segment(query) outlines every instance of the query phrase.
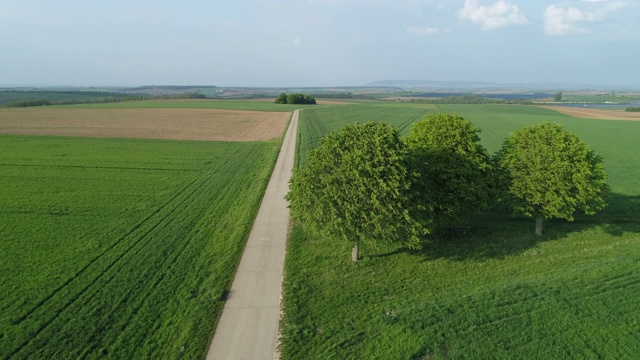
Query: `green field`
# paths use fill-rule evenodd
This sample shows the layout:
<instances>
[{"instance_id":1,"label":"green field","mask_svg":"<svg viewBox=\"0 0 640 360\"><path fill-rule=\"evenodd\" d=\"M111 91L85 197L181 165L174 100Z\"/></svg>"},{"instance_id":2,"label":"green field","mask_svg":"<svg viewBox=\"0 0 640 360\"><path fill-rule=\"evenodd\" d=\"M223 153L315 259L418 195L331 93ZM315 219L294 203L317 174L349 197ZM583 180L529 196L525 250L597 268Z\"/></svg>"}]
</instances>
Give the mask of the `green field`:
<instances>
[{"instance_id":1,"label":"green field","mask_svg":"<svg viewBox=\"0 0 640 360\"><path fill-rule=\"evenodd\" d=\"M635 102L640 101L640 97L637 93L627 94L626 95L612 94L595 95L587 94L575 93L577 94L563 94L562 99L563 102L586 102L591 103L618 102Z\"/></svg>"},{"instance_id":2,"label":"green field","mask_svg":"<svg viewBox=\"0 0 640 360\"><path fill-rule=\"evenodd\" d=\"M330 132L339 130L346 123L374 121L385 121L406 132L411 123L422 118L427 113L435 109L434 105L404 106L393 103L373 102L362 102L358 105L308 109L300 113L297 159L301 165L305 162L308 151L318 146L322 137Z\"/></svg>"},{"instance_id":3,"label":"green field","mask_svg":"<svg viewBox=\"0 0 640 360\"><path fill-rule=\"evenodd\" d=\"M500 147L505 136L520 128L545 121L554 122L564 125L568 130L575 133L597 153L604 158L605 167L609 177L608 181L614 192L622 193L626 195L639 195L640 183L640 163L637 159L635 148L640 134L640 122L630 121L609 121L574 118L548 109L532 106L504 105L439 105L439 110L458 113L471 121L482 130L480 135L483 145L491 152L497 151Z\"/></svg>"},{"instance_id":4,"label":"green field","mask_svg":"<svg viewBox=\"0 0 640 360\"><path fill-rule=\"evenodd\" d=\"M56 106L56 108L78 108L87 109L110 108L123 108L178 109L224 109L237 110L260 111L291 112L296 109L300 109L314 107L323 107L323 105L301 105L275 104L271 101L261 100L205 100L146 100L130 101L110 103L83 104Z\"/></svg>"},{"instance_id":5,"label":"green field","mask_svg":"<svg viewBox=\"0 0 640 360\"><path fill-rule=\"evenodd\" d=\"M411 359L451 358L634 358L640 351L640 168L634 149L640 134L640 122L575 119L543 108L505 105L442 105L433 111L457 112L480 127L483 144L492 152L498 149L504 137L518 128L546 121L558 122L575 132L604 159L612 191L608 198L609 206L593 217L578 216L574 222L550 221L543 238L535 237L533 220L512 217L502 209L494 209L474 219L467 234L452 234L448 239L431 241L422 252L411 252L399 245L365 246L361 249L364 259L355 265L349 260L351 243L314 236L295 226L290 239L286 263L282 352L284 359ZM319 109L300 116L301 161L323 135L347 122L383 119L407 131L406 124L419 114L394 115L383 111L383 107L360 105L360 109L349 107L343 115L339 109Z\"/></svg>"},{"instance_id":6,"label":"green field","mask_svg":"<svg viewBox=\"0 0 640 360\"><path fill-rule=\"evenodd\" d=\"M80 102L103 101L106 99L120 99L127 96L109 92L89 91L22 91L0 90L0 107L8 103L10 103L25 100L47 100L53 102Z\"/></svg>"},{"instance_id":7,"label":"green field","mask_svg":"<svg viewBox=\"0 0 640 360\"><path fill-rule=\"evenodd\" d=\"M208 346L234 272L279 148L279 141L244 143L205 142L0 135L0 230L2 251L0 255L0 358L31 359L94 358L203 358Z\"/></svg>"}]
</instances>

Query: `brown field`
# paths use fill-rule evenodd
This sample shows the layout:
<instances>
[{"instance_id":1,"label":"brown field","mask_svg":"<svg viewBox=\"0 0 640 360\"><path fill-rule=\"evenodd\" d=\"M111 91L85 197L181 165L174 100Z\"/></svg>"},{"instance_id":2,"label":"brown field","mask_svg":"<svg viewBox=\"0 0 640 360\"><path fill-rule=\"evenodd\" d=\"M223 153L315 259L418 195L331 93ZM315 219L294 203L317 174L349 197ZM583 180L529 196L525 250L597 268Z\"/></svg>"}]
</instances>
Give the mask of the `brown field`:
<instances>
[{"instance_id":1,"label":"brown field","mask_svg":"<svg viewBox=\"0 0 640 360\"><path fill-rule=\"evenodd\" d=\"M628 112L617 110L608 110L585 108L577 108L558 106L542 106L542 107L562 113L573 117L593 119L610 120L640 121L640 113L636 112Z\"/></svg>"},{"instance_id":2,"label":"brown field","mask_svg":"<svg viewBox=\"0 0 640 360\"><path fill-rule=\"evenodd\" d=\"M355 104L351 102L348 102L348 100L343 101L341 100L325 100L317 99L317 104L320 105L351 105Z\"/></svg>"},{"instance_id":3,"label":"brown field","mask_svg":"<svg viewBox=\"0 0 640 360\"><path fill-rule=\"evenodd\" d=\"M213 109L62 109L40 108L12 108L8 109L0 109L0 133L100 137L120 137L189 140L234 141L263 141L281 137L292 114L284 112L267 112Z\"/></svg>"}]
</instances>

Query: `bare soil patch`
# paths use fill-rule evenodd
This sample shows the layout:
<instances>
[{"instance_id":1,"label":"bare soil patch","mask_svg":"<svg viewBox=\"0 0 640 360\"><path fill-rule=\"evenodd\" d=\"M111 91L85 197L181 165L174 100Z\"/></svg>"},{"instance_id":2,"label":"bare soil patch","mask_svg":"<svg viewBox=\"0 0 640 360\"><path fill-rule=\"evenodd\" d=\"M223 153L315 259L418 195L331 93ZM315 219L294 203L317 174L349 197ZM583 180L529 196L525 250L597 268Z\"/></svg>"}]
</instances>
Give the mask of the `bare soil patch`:
<instances>
[{"instance_id":1,"label":"bare soil patch","mask_svg":"<svg viewBox=\"0 0 640 360\"><path fill-rule=\"evenodd\" d=\"M66 109L44 108L11 108L9 109L0 109L0 133L101 137L117 137L192 140L227 141L265 141L281 137L292 114L284 112L270 112L210 109Z\"/></svg>"},{"instance_id":2,"label":"bare soil patch","mask_svg":"<svg viewBox=\"0 0 640 360\"><path fill-rule=\"evenodd\" d=\"M573 117L590 119L613 120L640 121L640 113L632 112L628 112L617 110L607 110L587 108L577 108L558 106L542 106L545 108L559 112Z\"/></svg>"}]
</instances>

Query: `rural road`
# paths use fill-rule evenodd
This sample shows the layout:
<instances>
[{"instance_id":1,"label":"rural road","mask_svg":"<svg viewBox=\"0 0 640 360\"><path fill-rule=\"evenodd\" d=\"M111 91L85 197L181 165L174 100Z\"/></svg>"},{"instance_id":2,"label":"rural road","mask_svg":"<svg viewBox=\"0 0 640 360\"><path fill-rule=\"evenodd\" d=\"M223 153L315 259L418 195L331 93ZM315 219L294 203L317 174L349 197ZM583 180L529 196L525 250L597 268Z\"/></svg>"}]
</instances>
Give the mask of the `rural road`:
<instances>
[{"instance_id":1,"label":"rural road","mask_svg":"<svg viewBox=\"0 0 640 360\"><path fill-rule=\"evenodd\" d=\"M265 359L274 360L279 325L281 289L286 245L289 223L289 210L284 197L287 193L294 162L298 117L298 109L293 114L290 124L286 132L283 143L238 268L206 358L208 360L226 360L241 359L254 360Z\"/></svg>"}]
</instances>

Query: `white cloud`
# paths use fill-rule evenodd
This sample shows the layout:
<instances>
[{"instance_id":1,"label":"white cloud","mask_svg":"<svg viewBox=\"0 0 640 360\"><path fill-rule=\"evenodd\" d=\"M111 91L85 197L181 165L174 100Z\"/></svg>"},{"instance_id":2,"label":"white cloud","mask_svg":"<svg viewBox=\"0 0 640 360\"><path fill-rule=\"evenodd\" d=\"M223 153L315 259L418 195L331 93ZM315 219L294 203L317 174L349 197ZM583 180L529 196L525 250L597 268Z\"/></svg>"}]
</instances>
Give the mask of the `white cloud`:
<instances>
[{"instance_id":1,"label":"white cloud","mask_svg":"<svg viewBox=\"0 0 640 360\"><path fill-rule=\"evenodd\" d=\"M489 6L479 5L477 0L465 0L465 5L459 12L457 17L461 20L467 20L482 26L482 30L489 30L518 25L525 25L529 23L527 16L515 5L509 3L503 0L498 1Z\"/></svg>"},{"instance_id":2,"label":"white cloud","mask_svg":"<svg viewBox=\"0 0 640 360\"><path fill-rule=\"evenodd\" d=\"M549 5L544 12L544 30L547 35L558 36L573 34L580 34L589 32L587 30L576 25L581 22L590 21L594 20L594 14L586 12L574 7L564 8L554 5Z\"/></svg>"},{"instance_id":3,"label":"white cloud","mask_svg":"<svg viewBox=\"0 0 640 360\"><path fill-rule=\"evenodd\" d=\"M411 35L422 36L428 36L435 35L443 33L450 32L450 30L448 29L430 28L422 28L416 27L414 26L407 29L406 32Z\"/></svg>"},{"instance_id":4,"label":"white cloud","mask_svg":"<svg viewBox=\"0 0 640 360\"><path fill-rule=\"evenodd\" d=\"M293 44L296 45L300 45L302 41L300 37L299 36L295 36L292 41Z\"/></svg>"},{"instance_id":5,"label":"white cloud","mask_svg":"<svg viewBox=\"0 0 640 360\"><path fill-rule=\"evenodd\" d=\"M602 0L581 0L592 7L588 10L575 7L563 7L556 5L551 5L546 8L544 14L544 28L545 34L552 36L561 36L573 34L585 34L591 31L583 26L590 23L604 20L609 13L634 5L634 2L628 1Z\"/></svg>"}]
</instances>

